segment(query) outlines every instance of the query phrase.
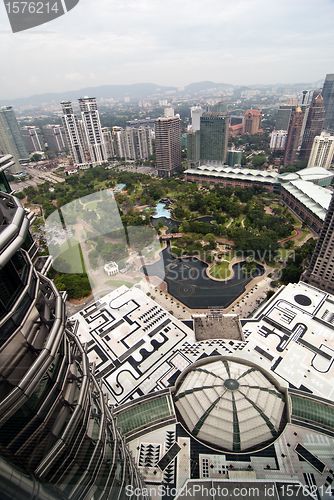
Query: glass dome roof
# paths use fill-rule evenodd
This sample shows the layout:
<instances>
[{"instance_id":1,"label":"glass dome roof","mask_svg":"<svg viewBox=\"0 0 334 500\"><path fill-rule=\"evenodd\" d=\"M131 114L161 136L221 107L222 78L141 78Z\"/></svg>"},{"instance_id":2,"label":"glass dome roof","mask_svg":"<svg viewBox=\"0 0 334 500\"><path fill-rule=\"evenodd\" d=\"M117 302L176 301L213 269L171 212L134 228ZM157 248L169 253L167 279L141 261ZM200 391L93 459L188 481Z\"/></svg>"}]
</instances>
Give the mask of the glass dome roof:
<instances>
[{"instance_id":1,"label":"glass dome roof","mask_svg":"<svg viewBox=\"0 0 334 500\"><path fill-rule=\"evenodd\" d=\"M196 366L187 373L175 395L175 405L181 416L184 423L193 436L211 445L232 451L237 452L260 446L277 437L280 432L281 424L285 406L285 400L284 396L262 371L254 366L222 358L221 360L208 362L207 364Z\"/></svg>"}]
</instances>

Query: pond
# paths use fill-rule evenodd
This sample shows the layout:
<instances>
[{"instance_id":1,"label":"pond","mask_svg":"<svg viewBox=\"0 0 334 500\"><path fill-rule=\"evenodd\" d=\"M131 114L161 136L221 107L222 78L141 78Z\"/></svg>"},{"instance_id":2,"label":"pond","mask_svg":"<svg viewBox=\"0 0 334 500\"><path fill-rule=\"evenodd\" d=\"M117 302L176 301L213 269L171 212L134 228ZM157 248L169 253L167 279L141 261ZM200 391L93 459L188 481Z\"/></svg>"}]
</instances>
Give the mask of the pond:
<instances>
[{"instance_id":1,"label":"pond","mask_svg":"<svg viewBox=\"0 0 334 500\"><path fill-rule=\"evenodd\" d=\"M167 218L167 219L171 217L170 214L170 212L164 208L165 204L159 202L156 207L157 214L152 216L153 220L154 219L162 217Z\"/></svg>"},{"instance_id":2,"label":"pond","mask_svg":"<svg viewBox=\"0 0 334 500\"><path fill-rule=\"evenodd\" d=\"M222 282L211 279L206 273L208 265L195 257L183 258L177 258L172 255L169 242L166 249L161 252L159 261L151 265L145 266L141 269L144 274L148 276L157 276L162 279L167 283L169 293L177 300L181 302L191 309L204 309L214 307L219 307L226 308L244 292L248 283L254 278L264 274L264 269L262 265L257 264L256 269L252 275L245 275L242 269L245 261L234 264L232 268L234 272L233 277L225 282Z\"/></svg>"}]
</instances>

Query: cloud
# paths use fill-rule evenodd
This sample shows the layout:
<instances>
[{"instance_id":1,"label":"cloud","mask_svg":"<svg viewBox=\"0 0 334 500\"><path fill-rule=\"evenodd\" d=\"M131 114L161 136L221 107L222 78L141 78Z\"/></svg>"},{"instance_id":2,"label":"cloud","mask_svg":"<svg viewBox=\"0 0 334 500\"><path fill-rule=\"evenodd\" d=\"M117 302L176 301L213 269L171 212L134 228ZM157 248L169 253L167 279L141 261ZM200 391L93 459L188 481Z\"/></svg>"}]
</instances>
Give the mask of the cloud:
<instances>
[{"instance_id":1,"label":"cloud","mask_svg":"<svg viewBox=\"0 0 334 500\"><path fill-rule=\"evenodd\" d=\"M31 30L19 34L3 33L1 57L2 67L11 67L12 81L0 80L1 95L5 98L25 96L38 93L70 90L92 84L96 85L130 83L148 81L163 85L182 86L194 81L207 80L237 84L266 83L304 81L316 81L332 71L334 36L332 21L334 14L334 3L329 0L319 0L315 9L313 0L282 0L278 3L265 0L186 0L182 2L175 0L124 0L120 3L113 0L80 0L79 4L67 14L45 25L45 32ZM37 76L38 81L31 82L28 78L22 79L21 74ZM6 31L9 26L2 20L0 29Z\"/></svg>"}]
</instances>

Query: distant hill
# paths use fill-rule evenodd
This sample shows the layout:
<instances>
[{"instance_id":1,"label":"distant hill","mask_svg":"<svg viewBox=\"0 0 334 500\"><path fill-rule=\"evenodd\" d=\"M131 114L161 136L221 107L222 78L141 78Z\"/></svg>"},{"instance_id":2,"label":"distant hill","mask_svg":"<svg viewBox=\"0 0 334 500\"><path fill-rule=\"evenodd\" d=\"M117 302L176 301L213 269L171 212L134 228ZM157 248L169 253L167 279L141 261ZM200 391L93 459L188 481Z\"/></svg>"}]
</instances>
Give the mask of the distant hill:
<instances>
[{"instance_id":1,"label":"distant hill","mask_svg":"<svg viewBox=\"0 0 334 500\"><path fill-rule=\"evenodd\" d=\"M141 98L147 97L156 93L163 94L170 90L174 91L178 89L175 87L160 86L152 83L137 83L139 84L123 85L106 85L95 87L89 87L73 91L69 91L58 93L48 93L31 96L27 98L22 98L7 100L0 100L0 105L10 105L20 107L18 106L30 105L37 106L46 103L54 103L58 104L62 101L75 101L79 98L88 95L89 97L118 99L124 97L128 97L132 98L136 97Z\"/></svg>"},{"instance_id":2,"label":"distant hill","mask_svg":"<svg viewBox=\"0 0 334 500\"><path fill-rule=\"evenodd\" d=\"M202 92L208 89L212 89L214 88L219 90L220 89L225 90L223 89L229 88L233 85L222 83L215 83L211 81L202 81L204 82L199 82L190 84L184 87L184 92L187 93L193 94L194 93Z\"/></svg>"}]
</instances>

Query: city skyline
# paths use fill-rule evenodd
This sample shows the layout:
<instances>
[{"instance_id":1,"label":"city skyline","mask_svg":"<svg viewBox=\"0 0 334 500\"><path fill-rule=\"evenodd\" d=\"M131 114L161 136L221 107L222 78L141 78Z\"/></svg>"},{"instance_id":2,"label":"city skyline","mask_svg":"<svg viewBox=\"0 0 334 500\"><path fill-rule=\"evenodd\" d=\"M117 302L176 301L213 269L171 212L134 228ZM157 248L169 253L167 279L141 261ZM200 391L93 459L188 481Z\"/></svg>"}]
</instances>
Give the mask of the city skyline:
<instances>
[{"instance_id":1,"label":"city skyline","mask_svg":"<svg viewBox=\"0 0 334 500\"><path fill-rule=\"evenodd\" d=\"M8 19L3 4L0 26L2 38L2 63L4 67L11 67L11 72L3 74L0 81L1 96L10 99L41 93L71 90L93 85L116 84L155 81L159 84L181 86L199 80L199 69L204 79L236 85L267 84L302 82L316 82L332 71L333 61L332 47L334 35L331 24L334 12L334 4L329 0L321 0L314 10L314 4L309 1L281 2L279 7L263 0L246 3L239 0L232 4L211 0L204 5L199 0L181 5L174 0L167 5L160 2L153 4L152 0L134 3L127 1L116 6L108 0L101 0L98 7L90 0L81 0L74 10L49 23L17 34L11 33Z\"/></svg>"}]
</instances>

